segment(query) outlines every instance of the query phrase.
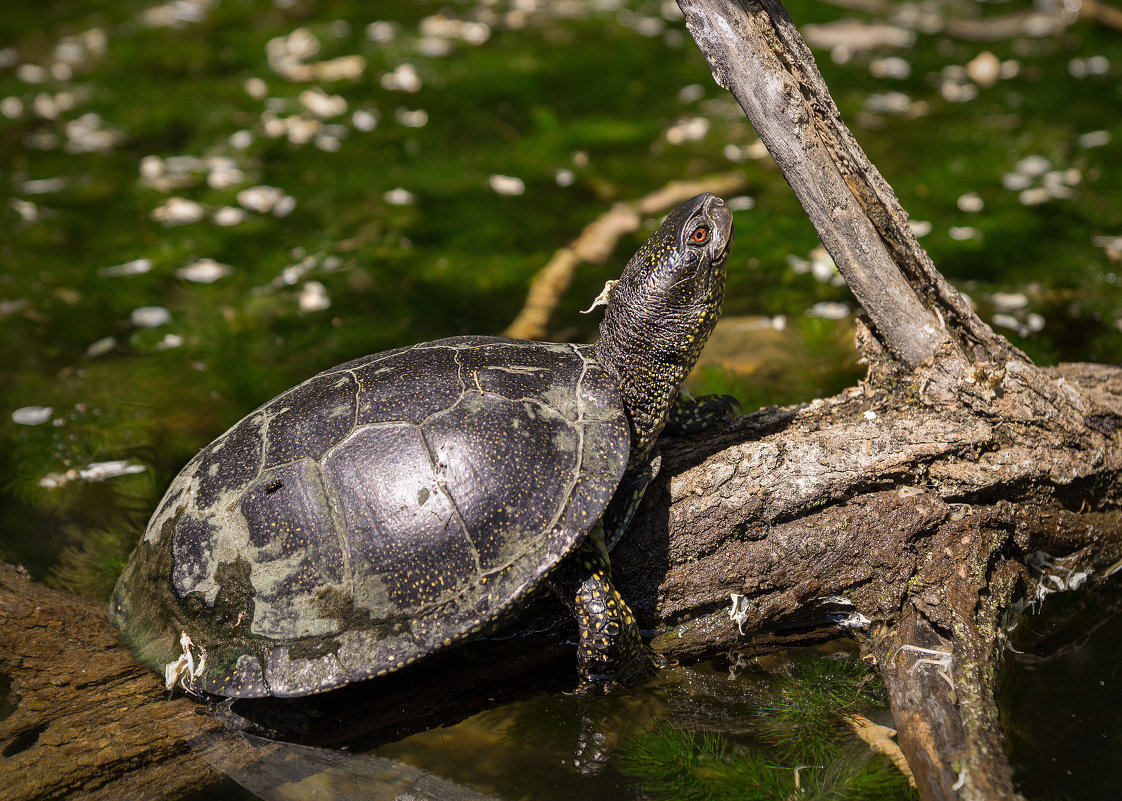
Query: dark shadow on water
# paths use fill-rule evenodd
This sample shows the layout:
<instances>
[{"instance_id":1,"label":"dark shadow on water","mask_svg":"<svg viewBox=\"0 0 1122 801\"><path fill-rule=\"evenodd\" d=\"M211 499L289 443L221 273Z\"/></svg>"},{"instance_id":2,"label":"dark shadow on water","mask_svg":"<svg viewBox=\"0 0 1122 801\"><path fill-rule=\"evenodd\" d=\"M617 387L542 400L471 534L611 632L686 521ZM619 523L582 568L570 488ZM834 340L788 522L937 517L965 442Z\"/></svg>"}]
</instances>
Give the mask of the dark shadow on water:
<instances>
[{"instance_id":1,"label":"dark shadow on water","mask_svg":"<svg viewBox=\"0 0 1122 801\"><path fill-rule=\"evenodd\" d=\"M1025 613L1012 636L1012 645L1019 650L1008 659L999 698L1017 785L1027 798L1086 801L1118 797L1122 778L1122 670L1122 584L1116 578L1074 592L1049 595L1039 614Z\"/></svg>"}]
</instances>

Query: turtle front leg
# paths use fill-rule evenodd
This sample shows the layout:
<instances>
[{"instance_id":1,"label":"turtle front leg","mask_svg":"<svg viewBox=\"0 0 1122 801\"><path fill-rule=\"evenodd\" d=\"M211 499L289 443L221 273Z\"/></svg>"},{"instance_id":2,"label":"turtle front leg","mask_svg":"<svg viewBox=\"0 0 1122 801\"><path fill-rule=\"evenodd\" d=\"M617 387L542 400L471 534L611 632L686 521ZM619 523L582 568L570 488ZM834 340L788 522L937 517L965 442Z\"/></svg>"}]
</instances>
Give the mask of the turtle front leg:
<instances>
[{"instance_id":1,"label":"turtle front leg","mask_svg":"<svg viewBox=\"0 0 1122 801\"><path fill-rule=\"evenodd\" d=\"M678 435L694 433L709 427L721 419L741 412L741 405L733 396L712 394L700 396L696 398L690 397L683 388L669 414L665 429L667 433Z\"/></svg>"},{"instance_id":2,"label":"turtle front leg","mask_svg":"<svg viewBox=\"0 0 1122 801\"><path fill-rule=\"evenodd\" d=\"M643 642L630 609L610 580L610 566L603 543L602 529L599 525L592 535L558 567L551 579L551 586L575 617L579 627L577 651L580 682L575 692L579 694L604 694L650 674L658 663L658 659Z\"/></svg>"}]
</instances>

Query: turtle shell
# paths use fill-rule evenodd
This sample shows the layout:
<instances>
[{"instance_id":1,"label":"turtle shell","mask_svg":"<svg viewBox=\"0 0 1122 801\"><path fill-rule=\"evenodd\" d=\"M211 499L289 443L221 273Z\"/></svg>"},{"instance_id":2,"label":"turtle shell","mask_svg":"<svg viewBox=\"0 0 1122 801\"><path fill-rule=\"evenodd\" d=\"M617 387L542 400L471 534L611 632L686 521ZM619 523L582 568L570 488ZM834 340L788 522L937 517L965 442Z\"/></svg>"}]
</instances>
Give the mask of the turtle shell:
<instances>
[{"instance_id":1,"label":"turtle shell","mask_svg":"<svg viewBox=\"0 0 1122 801\"><path fill-rule=\"evenodd\" d=\"M116 586L109 612L143 661L159 669L181 656L183 632L193 641L193 687L211 694L240 697L304 695L386 673L480 632L519 607L519 601L586 537L610 500L626 467L631 437L615 377L595 361L591 346L538 343L487 337L458 337L367 356L329 369L262 405L198 454L172 483Z\"/></svg>"}]
</instances>

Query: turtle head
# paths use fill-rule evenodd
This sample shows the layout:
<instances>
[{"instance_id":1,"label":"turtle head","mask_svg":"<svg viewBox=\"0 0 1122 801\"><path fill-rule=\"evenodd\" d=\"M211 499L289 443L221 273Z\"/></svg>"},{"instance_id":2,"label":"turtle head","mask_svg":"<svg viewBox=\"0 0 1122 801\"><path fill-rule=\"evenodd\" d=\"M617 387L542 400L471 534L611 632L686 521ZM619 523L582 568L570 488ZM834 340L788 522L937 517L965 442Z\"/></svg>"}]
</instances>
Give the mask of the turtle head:
<instances>
[{"instance_id":1,"label":"turtle head","mask_svg":"<svg viewBox=\"0 0 1122 801\"><path fill-rule=\"evenodd\" d=\"M684 379L692 369L719 316L725 286L725 266L733 238L732 214L718 196L704 192L677 206L645 244L634 255L611 290L596 348L599 361L620 375L622 394L633 424L633 450L644 453L659 435Z\"/></svg>"}]
</instances>

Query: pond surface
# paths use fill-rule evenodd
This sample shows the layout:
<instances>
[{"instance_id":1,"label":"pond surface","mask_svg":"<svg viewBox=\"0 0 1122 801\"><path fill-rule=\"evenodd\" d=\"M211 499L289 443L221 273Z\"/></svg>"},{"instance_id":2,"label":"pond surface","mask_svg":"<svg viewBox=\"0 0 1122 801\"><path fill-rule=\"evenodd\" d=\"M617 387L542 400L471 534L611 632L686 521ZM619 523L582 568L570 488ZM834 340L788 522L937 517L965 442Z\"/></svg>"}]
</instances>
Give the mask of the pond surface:
<instances>
[{"instance_id":1,"label":"pond surface","mask_svg":"<svg viewBox=\"0 0 1122 801\"><path fill-rule=\"evenodd\" d=\"M733 392L747 408L827 396L861 377L852 349L853 302L797 203L733 101L717 87L672 2L494 0L397 3L350 0L184 0L168 3L10 0L0 21L0 348L0 558L24 564L38 580L94 597L105 597L167 483L194 453L252 408L317 371L365 353L459 333L500 333L516 315L533 275L615 201L639 199L674 179L736 173L746 187L728 198L738 227L721 330L691 382L695 390ZM985 41L947 33L1030 10L1029 2L890 4L876 14L796 0L787 9L808 35L843 116L897 192L939 269L974 301L981 315L1036 360L1122 362L1122 38L1088 21ZM563 738L539 752L535 770L592 797L568 748L583 732L567 698L550 698L480 716L471 766L485 765L486 746L519 721L557 718ZM597 321L580 313L659 221L652 217L601 266L581 266L549 323L549 338L588 341ZM653 688L621 704L658 709L667 690ZM893 27L807 28L847 18ZM513 798L533 795L496 779L487 791ZM1116 717L1087 727L1106 727L1105 749L1122 731ZM433 750L423 739L392 754Z\"/></svg>"}]
</instances>

